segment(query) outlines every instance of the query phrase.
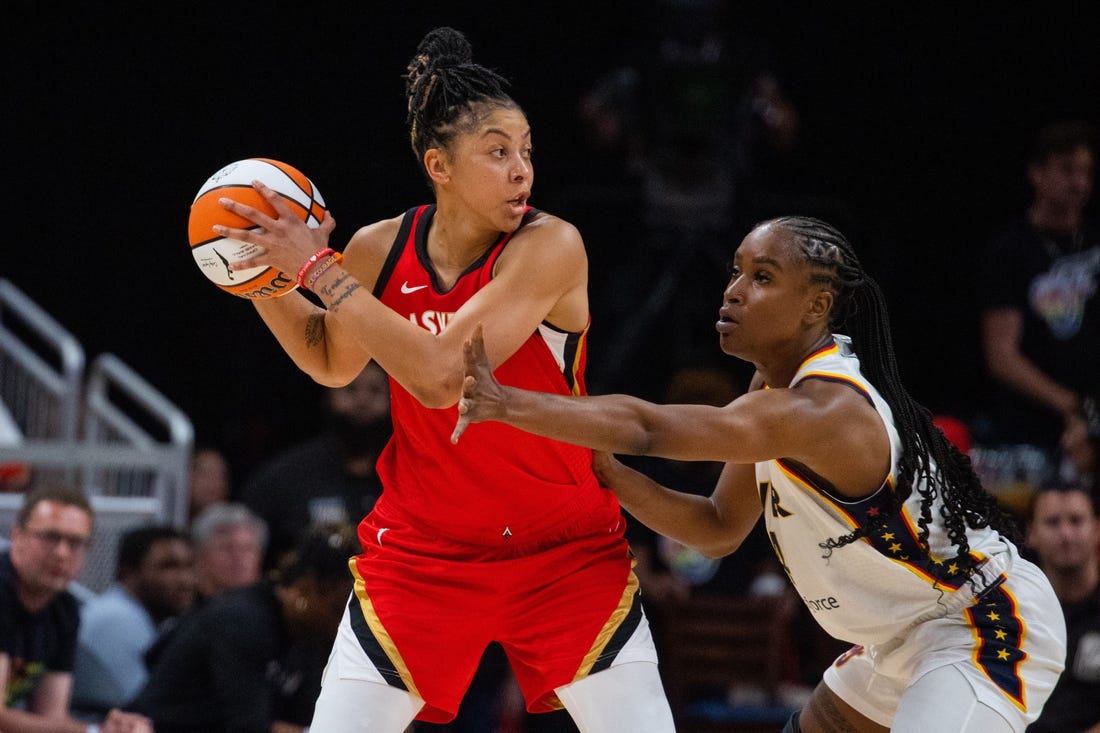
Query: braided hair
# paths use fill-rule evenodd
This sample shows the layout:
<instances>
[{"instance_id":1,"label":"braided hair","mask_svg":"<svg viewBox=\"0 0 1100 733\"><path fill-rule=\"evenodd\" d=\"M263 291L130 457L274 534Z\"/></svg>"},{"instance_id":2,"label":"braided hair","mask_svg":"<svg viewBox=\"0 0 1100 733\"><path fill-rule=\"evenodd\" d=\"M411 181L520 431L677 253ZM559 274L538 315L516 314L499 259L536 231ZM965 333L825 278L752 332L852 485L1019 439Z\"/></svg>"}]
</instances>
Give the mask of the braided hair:
<instances>
[{"instance_id":1,"label":"braided hair","mask_svg":"<svg viewBox=\"0 0 1100 733\"><path fill-rule=\"evenodd\" d=\"M472 47L462 33L450 27L440 27L429 32L421 41L405 75L408 107L407 121L412 149L422 166L425 152L432 148L446 149L457 135L475 131L487 114L496 109L520 109L518 104L503 90L509 83L497 73L472 61Z\"/></svg>"},{"instance_id":2,"label":"braided hair","mask_svg":"<svg viewBox=\"0 0 1100 733\"><path fill-rule=\"evenodd\" d=\"M958 566L969 577L976 567L969 547L967 528L992 527L1015 542L1020 540L1015 522L982 487L968 457L959 451L933 422L932 413L914 400L901 383L893 347L886 300L878 284L864 271L849 241L834 227L816 218L788 215L767 222L788 232L811 268L811 281L829 285L834 293L834 304L830 317L830 330L848 335L860 360L861 370L881 394L892 411L902 444L895 487L890 500L891 513L897 514L914 489L915 482L922 478L918 541L927 550L933 503L938 496L944 502L940 512L949 540L959 549ZM820 543L827 554L868 534L872 528L866 524L849 534Z\"/></svg>"}]
</instances>

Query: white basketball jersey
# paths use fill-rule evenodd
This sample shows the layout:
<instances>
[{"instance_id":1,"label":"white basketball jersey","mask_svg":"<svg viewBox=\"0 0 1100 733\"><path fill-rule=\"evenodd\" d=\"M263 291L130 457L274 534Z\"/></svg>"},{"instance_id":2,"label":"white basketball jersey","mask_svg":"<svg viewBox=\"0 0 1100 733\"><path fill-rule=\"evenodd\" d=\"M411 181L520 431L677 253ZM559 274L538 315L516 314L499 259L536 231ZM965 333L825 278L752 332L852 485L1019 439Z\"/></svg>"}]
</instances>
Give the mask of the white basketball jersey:
<instances>
[{"instance_id":1,"label":"white basketball jersey","mask_svg":"<svg viewBox=\"0 0 1100 733\"><path fill-rule=\"evenodd\" d=\"M891 471L885 484L871 496L854 501L828 492L798 465L781 458L755 464L768 533L774 549L800 595L821 626L835 638L861 644L884 643L916 621L944 615L970 604L976 590L959 572L958 548L949 541L940 515L941 501L937 498L932 507L927 551L918 544L921 493L916 483L899 516L888 516L888 500L894 485L902 445L889 407L862 373L847 337L835 335L833 344L814 353L801 365L790 386L809 379L823 379L851 386L871 402L886 425L891 445ZM995 582L1016 555L995 529L967 530L971 553L979 562L986 561L974 583L979 590ZM831 551L819 546L830 538L838 538L865 524L873 528L866 537Z\"/></svg>"}]
</instances>

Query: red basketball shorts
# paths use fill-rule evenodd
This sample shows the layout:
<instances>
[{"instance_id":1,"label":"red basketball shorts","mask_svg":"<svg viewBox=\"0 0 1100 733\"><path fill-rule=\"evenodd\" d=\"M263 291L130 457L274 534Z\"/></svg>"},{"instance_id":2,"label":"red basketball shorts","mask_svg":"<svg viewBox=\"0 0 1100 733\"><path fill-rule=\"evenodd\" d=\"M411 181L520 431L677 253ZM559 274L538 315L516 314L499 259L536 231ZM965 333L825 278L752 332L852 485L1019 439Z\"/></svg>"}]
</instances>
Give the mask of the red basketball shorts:
<instances>
[{"instance_id":1,"label":"red basketball shorts","mask_svg":"<svg viewBox=\"0 0 1100 733\"><path fill-rule=\"evenodd\" d=\"M487 645L495 640L505 649L530 712L544 712L562 707L554 689L616 664L631 661L657 661L640 604L632 557L623 535L626 522L618 511L572 519L552 536L525 543L521 537L502 538L499 547L470 546L423 533L406 521L384 516L377 509L359 525L364 552L350 562L356 585L333 655L340 655L340 671L353 678L383 680L426 701L417 719L444 723L454 717ZM636 633L650 643L629 643Z\"/></svg>"}]
</instances>

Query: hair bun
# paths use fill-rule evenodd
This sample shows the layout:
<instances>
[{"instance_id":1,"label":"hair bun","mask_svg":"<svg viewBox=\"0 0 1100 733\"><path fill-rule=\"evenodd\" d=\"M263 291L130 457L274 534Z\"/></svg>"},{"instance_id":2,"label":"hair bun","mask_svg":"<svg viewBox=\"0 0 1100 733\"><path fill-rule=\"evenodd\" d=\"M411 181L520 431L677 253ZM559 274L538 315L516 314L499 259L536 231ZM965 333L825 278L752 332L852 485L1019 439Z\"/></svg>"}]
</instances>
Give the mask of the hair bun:
<instances>
[{"instance_id":1,"label":"hair bun","mask_svg":"<svg viewBox=\"0 0 1100 733\"><path fill-rule=\"evenodd\" d=\"M519 108L504 90L508 81L494 71L473 62L472 47L463 33L451 27L443 26L429 31L419 43L415 54L406 68L405 80L407 107L406 121L410 126L410 140L419 161L430 146L445 146L454 131L444 129L470 110L473 104L485 103L515 109Z\"/></svg>"},{"instance_id":2,"label":"hair bun","mask_svg":"<svg viewBox=\"0 0 1100 733\"><path fill-rule=\"evenodd\" d=\"M471 63L473 57L472 46L464 35L459 31L450 27L441 27L432 30L422 39L417 49L417 56L424 56L429 68L437 68L462 65Z\"/></svg>"}]
</instances>

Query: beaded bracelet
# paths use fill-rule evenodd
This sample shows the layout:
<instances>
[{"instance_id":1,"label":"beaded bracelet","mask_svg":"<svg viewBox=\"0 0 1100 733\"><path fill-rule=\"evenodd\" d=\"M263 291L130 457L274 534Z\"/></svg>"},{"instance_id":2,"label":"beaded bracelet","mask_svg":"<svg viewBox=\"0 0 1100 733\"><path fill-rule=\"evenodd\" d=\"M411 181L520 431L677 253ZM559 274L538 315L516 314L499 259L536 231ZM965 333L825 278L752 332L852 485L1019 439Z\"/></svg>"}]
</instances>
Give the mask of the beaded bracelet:
<instances>
[{"instance_id":1,"label":"beaded bracelet","mask_svg":"<svg viewBox=\"0 0 1100 733\"><path fill-rule=\"evenodd\" d=\"M296 280L299 287L308 289L304 283L304 279L309 270L319 261L324 258L335 254L334 250L330 247L326 247L313 254L301 267L298 272Z\"/></svg>"},{"instance_id":2,"label":"beaded bracelet","mask_svg":"<svg viewBox=\"0 0 1100 733\"><path fill-rule=\"evenodd\" d=\"M321 260L319 264L311 269L307 270L308 283L302 286L307 290L312 290L314 284L321 276L325 271L334 265L342 263L343 259L342 254L334 252L325 259Z\"/></svg>"}]
</instances>

